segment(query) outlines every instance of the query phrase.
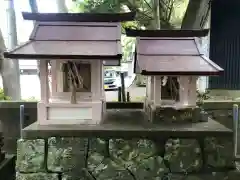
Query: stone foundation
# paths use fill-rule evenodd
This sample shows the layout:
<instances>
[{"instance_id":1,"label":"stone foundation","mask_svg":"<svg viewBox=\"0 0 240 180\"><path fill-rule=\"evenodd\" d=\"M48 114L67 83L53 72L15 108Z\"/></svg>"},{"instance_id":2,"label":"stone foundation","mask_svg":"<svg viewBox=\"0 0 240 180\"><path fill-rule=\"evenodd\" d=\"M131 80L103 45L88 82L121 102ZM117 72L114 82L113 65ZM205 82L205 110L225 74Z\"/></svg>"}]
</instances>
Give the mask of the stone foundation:
<instances>
[{"instance_id":1,"label":"stone foundation","mask_svg":"<svg viewBox=\"0 0 240 180\"><path fill-rule=\"evenodd\" d=\"M160 139L151 140L145 139L130 139L132 140L116 139L84 138L57 138L53 137L46 140L42 139L30 140L18 140L18 145L16 168L17 172L16 176L17 180L110 180L114 179L119 180L143 180L147 179L151 180L180 180L184 179L189 180L223 180L227 179L232 180L238 180L240 175L238 171L234 171L235 167L232 154L233 150L232 139L223 138L219 139L210 137L205 138L201 140L191 139L170 139L166 140Z\"/></svg>"},{"instance_id":2,"label":"stone foundation","mask_svg":"<svg viewBox=\"0 0 240 180\"><path fill-rule=\"evenodd\" d=\"M160 122L173 123L187 123L191 122L192 123L203 122L208 121L208 118L206 114L202 114L201 111L201 109L199 107L195 108L189 108L179 109L175 109L171 107L156 107L153 105L150 104L145 107L145 111L147 115L149 120L154 123Z\"/></svg>"}]
</instances>

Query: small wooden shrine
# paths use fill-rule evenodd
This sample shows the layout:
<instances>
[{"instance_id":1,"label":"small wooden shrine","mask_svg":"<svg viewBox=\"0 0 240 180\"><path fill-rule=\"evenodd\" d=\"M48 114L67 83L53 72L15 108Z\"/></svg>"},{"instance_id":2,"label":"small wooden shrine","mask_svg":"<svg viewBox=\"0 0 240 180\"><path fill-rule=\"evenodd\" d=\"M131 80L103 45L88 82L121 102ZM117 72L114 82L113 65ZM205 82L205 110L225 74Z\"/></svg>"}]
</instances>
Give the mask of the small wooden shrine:
<instances>
[{"instance_id":1,"label":"small wooden shrine","mask_svg":"<svg viewBox=\"0 0 240 180\"><path fill-rule=\"evenodd\" d=\"M103 67L108 64L119 65L122 56L121 47L121 21L130 21L134 19L135 13L111 14L98 14L82 13L78 14L62 13L52 13L48 14L40 13L23 13L24 20L32 20L36 21L34 29L28 42L8 52L4 53L5 58L19 59L40 60L41 101L38 104L38 123L43 125L48 124L76 124L87 123L94 124L98 123L103 119L105 111L105 96L103 84Z\"/></svg>"},{"instance_id":2,"label":"small wooden shrine","mask_svg":"<svg viewBox=\"0 0 240 180\"><path fill-rule=\"evenodd\" d=\"M160 116L162 116L164 120L166 117L163 112L165 110L174 109L174 111L169 111L171 117L175 111L187 109L191 111L197 108L196 102L197 100L196 86L198 77L203 76L217 75L224 70L223 69L206 57L203 54L198 44L198 38L206 36L208 34L208 30L140 30L126 29L126 36L137 37L135 57L135 64L134 69L135 73L147 76L147 89L145 103L146 110L149 115L151 120L155 117L157 108L161 110ZM169 78L175 78L178 83L178 87L174 87L178 92L178 98L176 97L169 100L162 99L161 92L161 88L165 85Z\"/></svg>"}]
</instances>

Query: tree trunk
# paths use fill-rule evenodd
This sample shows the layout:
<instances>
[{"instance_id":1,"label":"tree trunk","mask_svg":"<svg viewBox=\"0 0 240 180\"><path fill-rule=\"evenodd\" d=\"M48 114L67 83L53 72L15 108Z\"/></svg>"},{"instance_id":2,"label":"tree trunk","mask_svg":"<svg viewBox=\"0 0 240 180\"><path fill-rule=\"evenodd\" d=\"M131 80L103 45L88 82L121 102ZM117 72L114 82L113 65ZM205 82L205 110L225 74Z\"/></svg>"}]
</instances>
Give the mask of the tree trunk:
<instances>
[{"instance_id":1,"label":"tree trunk","mask_svg":"<svg viewBox=\"0 0 240 180\"><path fill-rule=\"evenodd\" d=\"M37 0L29 0L28 3L29 1L29 5L32 13L38 13L39 12L38 9ZM37 72L39 79L40 77L40 61L39 60L35 60L37 61ZM33 22L33 26L35 26L35 22Z\"/></svg>"},{"instance_id":2,"label":"tree trunk","mask_svg":"<svg viewBox=\"0 0 240 180\"><path fill-rule=\"evenodd\" d=\"M35 0L29 0L28 3L29 1L29 5L32 13L38 13L38 8L37 1Z\"/></svg>"},{"instance_id":3,"label":"tree trunk","mask_svg":"<svg viewBox=\"0 0 240 180\"><path fill-rule=\"evenodd\" d=\"M6 48L3 36L1 29L0 30L0 71L2 69L1 66L2 68L2 64L4 57L3 58L3 53L6 49Z\"/></svg>"},{"instance_id":4,"label":"tree trunk","mask_svg":"<svg viewBox=\"0 0 240 180\"><path fill-rule=\"evenodd\" d=\"M156 20L155 24L156 22L155 28L157 29L161 29L161 24L160 9L160 4L159 0L154 0L153 4L154 4L153 8L154 7L153 11L154 9L154 14L155 18L154 19Z\"/></svg>"},{"instance_id":5,"label":"tree trunk","mask_svg":"<svg viewBox=\"0 0 240 180\"><path fill-rule=\"evenodd\" d=\"M68 11L65 0L56 0L56 2L59 14L60 13L67 13Z\"/></svg>"},{"instance_id":6,"label":"tree trunk","mask_svg":"<svg viewBox=\"0 0 240 180\"><path fill-rule=\"evenodd\" d=\"M189 3L185 14L183 19L181 29L199 29L203 27L204 19L205 21L204 17L208 14L210 6L210 0L189 0Z\"/></svg>"},{"instance_id":7,"label":"tree trunk","mask_svg":"<svg viewBox=\"0 0 240 180\"><path fill-rule=\"evenodd\" d=\"M1 76L2 74L3 87L5 95L10 97L13 100L20 100L21 98L20 78L19 61L15 59L4 59L2 55L1 68ZM17 47L17 36L16 19L14 5L14 1L12 0L8 0L8 5L6 13L7 13L8 25L8 29L9 47L10 49L15 47L16 45ZM0 37L0 41L2 41L0 44L1 45L1 49L5 50L5 45L2 34L1 32Z\"/></svg>"}]
</instances>

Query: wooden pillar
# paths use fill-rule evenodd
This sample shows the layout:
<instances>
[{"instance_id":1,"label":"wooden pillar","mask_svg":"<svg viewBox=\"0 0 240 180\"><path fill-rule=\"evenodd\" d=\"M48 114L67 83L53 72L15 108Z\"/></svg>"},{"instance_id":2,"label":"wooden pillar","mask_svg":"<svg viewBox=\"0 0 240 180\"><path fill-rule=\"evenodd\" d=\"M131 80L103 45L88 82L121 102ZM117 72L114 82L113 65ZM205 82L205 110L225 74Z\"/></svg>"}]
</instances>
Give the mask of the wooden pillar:
<instances>
[{"instance_id":1,"label":"wooden pillar","mask_svg":"<svg viewBox=\"0 0 240 180\"><path fill-rule=\"evenodd\" d=\"M159 105L161 104L161 76L154 76L154 104Z\"/></svg>"},{"instance_id":2,"label":"wooden pillar","mask_svg":"<svg viewBox=\"0 0 240 180\"><path fill-rule=\"evenodd\" d=\"M51 73L52 85L51 83L52 87L52 94L56 93L57 92L58 86L57 82L59 82L58 79L59 73L58 75L57 68L59 63L55 60L52 60L51 63Z\"/></svg>"},{"instance_id":3,"label":"wooden pillar","mask_svg":"<svg viewBox=\"0 0 240 180\"><path fill-rule=\"evenodd\" d=\"M154 76L150 76L150 100L153 101L154 101Z\"/></svg>"},{"instance_id":4,"label":"wooden pillar","mask_svg":"<svg viewBox=\"0 0 240 180\"><path fill-rule=\"evenodd\" d=\"M40 78L41 94L41 102L44 102L42 103L48 104L49 100L49 90L48 73L48 60L40 60Z\"/></svg>"},{"instance_id":5,"label":"wooden pillar","mask_svg":"<svg viewBox=\"0 0 240 180\"><path fill-rule=\"evenodd\" d=\"M146 83L146 96L148 101L151 100L151 77L149 76L145 77L147 78Z\"/></svg>"},{"instance_id":6,"label":"wooden pillar","mask_svg":"<svg viewBox=\"0 0 240 180\"><path fill-rule=\"evenodd\" d=\"M196 89L197 91L197 81L198 77L194 76L190 76L192 77L189 77L189 105L192 106L196 106L197 96Z\"/></svg>"},{"instance_id":7,"label":"wooden pillar","mask_svg":"<svg viewBox=\"0 0 240 180\"><path fill-rule=\"evenodd\" d=\"M101 85L101 81L102 83L100 74L101 72L101 67L102 61L98 60L99 61L92 61L91 64L91 86L92 100L100 100L102 96Z\"/></svg>"},{"instance_id":8,"label":"wooden pillar","mask_svg":"<svg viewBox=\"0 0 240 180\"><path fill-rule=\"evenodd\" d=\"M188 100L189 100L188 94L189 96L189 76L180 76L179 79L179 100L181 105L187 105L189 104Z\"/></svg>"},{"instance_id":9,"label":"wooden pillar","mask_svg":"<svg viewBox=\"0 0 240 180\"><path fill-rule=\"evenodd\" d=\"M58 60L59 61L54 61L56 62L56 66L54 66L56 67L52 66L52 77L53 79L53 75L56 74L56 77L55 81L56 85L55 86L56 88L56 92L63 92L64 82L64 72L62 70L62 64L61 64L62 62ZM53 88L52 89L53 91Z\"/></svg>"},{"instance_id":10,"label":"wooden pillar","mask_svg":"<svg viewBox=\"0 0 240 180\"><path fill-rule=\"evenodd\" d=\"M105 68L104 70L104 64L102 60L101 62L101 66L100 73L101 85L100 83L101 87L101 90L102 96L104 99L105 100L106 100L105 95L104 83L105 71L104 72Z\"/></svg>"}]
</instances>

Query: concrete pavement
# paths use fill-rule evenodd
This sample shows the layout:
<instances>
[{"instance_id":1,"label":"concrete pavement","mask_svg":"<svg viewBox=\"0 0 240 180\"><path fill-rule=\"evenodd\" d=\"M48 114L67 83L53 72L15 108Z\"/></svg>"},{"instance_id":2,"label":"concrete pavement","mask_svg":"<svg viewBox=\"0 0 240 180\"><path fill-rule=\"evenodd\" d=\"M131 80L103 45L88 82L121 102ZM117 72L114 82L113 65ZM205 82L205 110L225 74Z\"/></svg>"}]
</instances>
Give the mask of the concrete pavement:
<instances>
[{"instance_id":1,"label":"concrete pavement","mask_svg":"<svg viewBox=\"0 0 240 180\"><path fill-rule=\"evenodd\" d=\"M133 101L142 101L143 97L145 97L146 92L146 88L144 87L140 87L132 86L128 88L127 87L126 91L130 92L130 97L132 100ZM107 91L106 94L106 100L109 101L117 101L118 97L118 92L116 91Z\"/></svg>"}]
</instances>

